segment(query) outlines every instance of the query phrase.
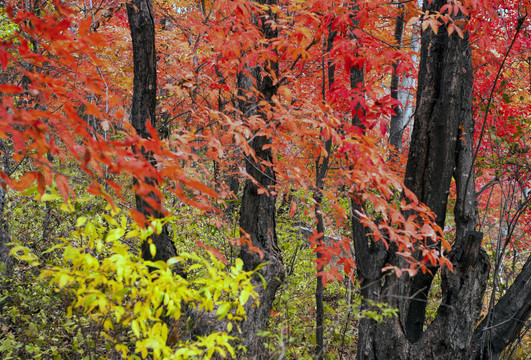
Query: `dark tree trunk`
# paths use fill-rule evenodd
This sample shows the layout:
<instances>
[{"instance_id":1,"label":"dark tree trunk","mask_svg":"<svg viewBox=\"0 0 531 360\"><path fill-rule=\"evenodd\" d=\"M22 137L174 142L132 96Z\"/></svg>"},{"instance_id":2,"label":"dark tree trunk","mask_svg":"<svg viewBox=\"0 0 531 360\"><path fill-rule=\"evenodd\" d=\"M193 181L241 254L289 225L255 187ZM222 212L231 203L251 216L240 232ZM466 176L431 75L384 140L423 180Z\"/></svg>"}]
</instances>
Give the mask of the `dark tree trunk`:
<instances>
[{"instance_id":1,"label":"dark tree trunk","mask_svg":"<svg viewBox=\"0 0 531 360\"><path fill-rule=\"evenodd\" d=\"M457 182L464 179L462 194L461 209L456 208L456 225L458 229L458 237L463 237L467 231L475 229L476 201L473 186L474 182L471 159L465 164L459 165L464 152L471 152L473 130L472 105L472 91L473 79L470 46L467 33L463 40L458 36L448 36L446 30L441 27L437 35L430 30L422 32L421 58L419 72L416 115L405 178L405 185L435 213L438 226L444 227L450 183L453 175ZM424 323L428 292L434 275L427 273L415 276L411 282L409 294L412 298L409 304L406 316L406 335L413 343L420 338ZM437 1L425 6L426 10L438 10L443 2ZM458 148L458 141L464 140L463 136L471 141ZM463 191L467 185L473 194ZM464 131L459 135L460 124ZM458 166L454 176L454 168ZM434 268L432 274L438 270Z\"/></svg>"},{"instance_id":2,"label":"dark tree trunk","mask_svg":"<svg viewBox=\"0 0 531 360\"><path fill-rule=\"evenodd\" d=\"M381 275L381 269L385 264L387 256L387 252L382 242L375 242L371 237L367 235L370 231L366 230L360 220L355 214L363 211L363 203L361 197L356 197L351 199L352 216L351 217L353 243L361 294L365 300L378 301L380 291L379 287ZM358 329L358 358L363 359L363 351L361 350L371 346L371 335L370 330L374 323L370 320L363 317L360 321ZM350 68L350 85L353 92L353 96L363 97L364 77L364 70L362 66L356 65ZM363 111L362 107L358 103L353 112L352 125L360 126L363 129L361 116ZM364 310L369 308L367 301L361 305ZM359 21L354 18L353 25L358 27ZM358 10L355 5L354 10Z\"/></svg>"},{"instance_id":3,"label":"dark tree trunk","mask_svg":"<svg viewBox=\"0 0 531 360\"><path fill-rule=\"evenodd\" d=\"M3 262L5 269L5 275L0 270L0 285L2 285L2 275L10 276L13 264L13 260L11 256L9 256L10 246L5 245L11 241L8 223L5 213L6 193L6 187L2 180L0 180L0 267ZM0 154L3 154L2 164L4 172L8 172L8 155L7 148L3 139L0 139Z\"/></svg>"},{"instance_id":4,"label":"dark tree trunk","mask_svg":"<svg viewBox=\"0 0 531 360\"><path fill-rule=\"evenodd\" d=\"M155 30L152 0L134 0L126 4L133 46L134 82L131 117L130 121L138 134L144 138L150 138L146 125L148 121L156 129L156 114L155 116L157 83L155 41ZM172 257L176 256L176 249L169 236L167 226L163 226L162 233L151 236L150 241L155 245L156 253L152 256L148 240L142 244L142 259L155 261L160 260L165 261ZM153 192L149 195L155 201L157 207L150 206L145 197L135 194L136 210L147 217L160 218L164 217L161 210L161 200ZM152 186L158 185L154 178L138 178L134 177L134 187L143 183ZM135 152L144 156L154 167L156 163L153 155L141 148L134 148Z\"/></svg>"},{"instance_id":5,"label":"dark tree trunk","mask_svg":"<svg viewBox=\"0 0 531 360\"><path fill-rule=\"evenodd\" d=\"M243 342L247 350L246 357L253 359L267 359L262 339L258 336L258 331L266 329L277 289L284 280L284 268L281 253L277 245L275 210L276 197L273 192L276 185L276 175L272 167L262 164L262 160L271 164L274 162L270 148L265 146L270 144L271 140L265 136L257 136L252 139L250 144L256 156L256 160L251 157L246 157L246 171L256 182L249 180L245 182L241 207L239 224L242 230L249 235L253 246L258 247L263 253L263 258L244 245L241 250L240 255L244 263L244 270L254 270L259 265L263 265L259 271L265 282L257 275L254 280L259 297L259 305L254 307L250 302L246 308L247 318L241 325ZM246 68L238 75L239 101L239 107L245 119L256 114L267 118L259 106L259 102L263 100L271 104L272 96L277 92L273 77L268 74L278 73L278 64L270 60L261 65L251 68ZM266 39L275 39L278 34L276 29L272 28L270 22L275 20L274 14L269 11L255 17L258 25ZM268 5L278 4L276 0L261 0L257 3ZM258 90L254 95L249 96L254 86ZM259 194L260 187L266 191Z\"/></svg>"},{"instance_id":6,"label":"dark tree trunk","mask_svg":"<svg viewBox=\"0 0 531 360\"><path fill-rule=\"evenodd\" d=\"M315 203L316 230L318 234L324 234L317 241L319 247L323 246L325 235L324 219L321 208L323 197L322 191L324 188L324 180L329 168L329 157L332 145L332 139L326 139L325 144L326 156L317 158L316 165L316 180L314 196ZM316 347L315 351L317 360L323 359L324 351L324 286L322 280L322 275L317 276L315 295L316 301ZM338 31L333 31L330 23L329 28L329 35L327 41L323 46L326 46L326 52L323 48L322 67L322 93L323 101L326 101L326 68L328 79L328 88L330 89L334 83L335 73L335 66L330 59L325 66L325 57L332 49L334 39ZM316 258L320 259L323 255L317 251ZM316 272L321 272L323 267L318 267Z\"/></svg>"},{"instance_id":7,"label":"dark tree trunk","mask_svg":"<svg viewBox=\"0 0 531 360\"><path fill-rule=\"evenodd\" d=\"M317 276L315 295L316 303L316 343L315 352L317 360L323 360L324 344L324 286L321 275ZM316 232L324 234L317 241L319 247L323 246L323 242L325 229L323 216L321 211L322 197L322 187L317 187L316 192L314 195L314 199L316 202L315 208L316 220ZM318 260L322 257L322 253L317 252L316 256ZM320 272L324 269L318 265L317 272ZM318 178L316 182L322 182L322 178ZM319 172L319 168L317 168L318 173L318 177L320 176ZM326 162L328 162L328 158L327 156ZM324 167L324 162L322 166Z\"/></svg>"},{"instance_id":8,"label":"dark tree trunk","mask_svg":"<svg viewBox=\"0 0 531 360\"><path fill-rule=\"evenodd\" d=\"M0 186L0 262L4 264L5 266L6 273L10 273L12 265L12 259L9 255L10 247L6 244L10 242L10 237L8 223L4 213L5 197L6 193L3 186Z\"/></svg>"},{"instance_id":9,"label":"dark tree trunk","mask_svg":"<svg viewBox=\"0 0 531 360\"><path fill-rule=\"evenodd\" d=\"M531 313L531 256L529 256L524 266L511 287L499 300L496 305L489 313L479 325L474 332L472 340L472 345L475 359L479 360L488 359L498 359L500 354L506 347L517 339L522 329Z\"/></svg>"},{"instance_id":10,"label":"dark tree trunk","mask_svg":"<svg viewBox=\"0 0 531 360\"><path fill-rule=\"evenodd\" d=\"M401 260L393 251L393 246L388 250L371 242L365 235L365 230L359 223L353 222L353 236L364 298L385 303L400 310L400 317L377 323L371 320L362 320L358 344L358 359L469 359L474 357L473 348L478 359L479 352L488 350L498 354L510 341L515 339L530 311L530 297L529 282L531 267L528 262L515 282L493 310L489 347L481 341L486 336L481 326L474 332L479 319L483 296L486 288L490 265L487 255L481 247L482 234L475 231L477 210L474 174L472 96L473 79L470 47L467 31L462 39L455 33L449 37L445 25L440 25L437 35L429 28L422 32L421 57L419 70L416 115L405 178L406 186L437 215L436 221L442 228L445 222L449 189L452 176L456 181L457 197L454 211L456 234L453 249L449 255L455 271L431 267L432 274L441 271L442 300L433 322L424 331L426 304L434 275L420 273L412 278L380 275L380 270L384 264L401 266ZM447 0L425 0L424 11L438 11ZM453 21L465 21L463 14L458 14ZM360 208L362 204L352 204Z\"/></svg>"}]
</instances>

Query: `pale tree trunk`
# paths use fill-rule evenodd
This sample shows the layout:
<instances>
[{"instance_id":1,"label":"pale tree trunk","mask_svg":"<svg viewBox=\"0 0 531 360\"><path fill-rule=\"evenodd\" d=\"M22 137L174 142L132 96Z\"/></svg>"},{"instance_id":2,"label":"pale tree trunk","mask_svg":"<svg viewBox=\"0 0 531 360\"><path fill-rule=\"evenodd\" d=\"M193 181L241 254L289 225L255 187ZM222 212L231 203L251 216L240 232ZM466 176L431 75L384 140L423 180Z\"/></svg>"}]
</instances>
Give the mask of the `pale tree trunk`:
<instances>
[{"instance_id":1,"label":"pale tree trunk","mask_svg":"<svg viewBox=\"0 0 531 360\"><path fill-rule=\"evenodd\" d=\"M473 140L474 122L472 111L473 74L470 45L467 31L462 39L455 33L449 36L443 24L436 34L428 27L422 34L416 113L405 178L405 183L421 201L428 205L437 216L436 222L444 227L451 178L456 179L457 199L454 211L456 234L450 257L455 271L430 267L432 274L441 271L442 300L432 323L424 331L428 294L434 275L420 273L412 278L397 279L393 274L381 274L380 269L385 264L400 266L402 260L393 252L393 246L388 250L371 242L365 235L365 229L359 224L354 224L353 233L363 296L377 302L385 302L400 310L400 316L377 323L371 320L361 321L358 345L358 359L471 359L484 347L479 340L483 337L481 326L476 329L489 273L490 263L481 245L483 234L475 231L477 210L473 162L474 158ZM520 275L492 312L501 330L492 330L493 335L500 335L500 339L489 346L494 359L508 343L515 339L531 308L529 284L529 260ZM438 11L447 0L425 0L424 11ZM465 20L462 14L458 14L453 21ZM507 337L501 336L505 330Z\"/></svg>"},{"instance_id":2,"label":"pale tree trunk","mask_svg":"<svg viewBox=\"0 0 531 360\"><path fill-rule=\"evenodd\" d=\"M392 107L396 115L392 115L390 125L389 143L395 148L396 152L398 152L402 146L403 124L402 125L403 109L404 103L401 105L396 105ZM405 23L404 4L400 2L397 3L398 13L396 19L394 35L395 40L395 44L398 50L402 48L402 43ZM399 64L398 60L392 64L393 71L391 75L391 84L390 86L391 98L398 100L400 91L400 85L401 79L400 74L397 73L397 69Z\"/></svg>"},{"instance_id":3,"label":"pale tree trunk","mask_svg":"<svg viewBox=\"0 0 531 360\"><path fill-rule=\"evenodd\" d=\"M246 172L256 180L257 184L250 180L245 182L240 212L240 228L249 235L253 246L259 248L263 254L263 258L246 246L241 247L240 256L244 263L244 270L254 270L259 265L264 264L259 271L265 282L257 275L254 280L255 288L259 295L259 306L249 303L246 307L247 316L241 325L243 343L247 350L246 357L252 359L268 359L264 346L264 340L258 335L258 331L267 329L270 314L277 289L285 278L283 261L280 250L277 245L275 210L276 196L272 193L275 189L276 177L273 167L262 165L261 161L274 162L270 148L265 146L270 144L272 140L264 136L255 136L250 143L256 157L256 161L251 157L246 157ZM268 74L278 73L278 64L270 60L263 64L252 68L245 68L238 76L238 85L240 98L239 107L244 118L256 115L266 117L259 105L259 101L265 101L271 104L277 89L273 77ZM270 21L276 21L273 12L268 11L256 17L257 24L266 39L275 39L278 35L278 31L270 26ZM276 5L278 0L261 0L257 3L264 5ZM248 96L254 87L258 90L253 96ZM260 187L266 191L259 194Z\"/></svg>"},{"instance_id":4,"label":"pale tree trunk","mask_svg":"<svg viewBox=\"0 0 531 360\"><path fill-rule=\"evenodd\" d=\"M396 114L391 117L389 136L389 143L394 146L397 151L401 151L404 132L411 120L413 113L412 101L414 96L414 87L416 83L415 76L406 76L402 77L397 74L393 73L391 84L391 96L399 101L401 105L394 108ZM411 51L416 53L419 49L420 39L419 34L417 29L413 29L410 39L409 47ZM402 40L403 34L399 32L404 30L401 24L402 19L398 18L395 30L395 40L400 43L400 47L403 47ZM412 54L412 58L417 64L418 56ZM396 95L392 95L396 92Z\"/></svg>"}]
</instances>

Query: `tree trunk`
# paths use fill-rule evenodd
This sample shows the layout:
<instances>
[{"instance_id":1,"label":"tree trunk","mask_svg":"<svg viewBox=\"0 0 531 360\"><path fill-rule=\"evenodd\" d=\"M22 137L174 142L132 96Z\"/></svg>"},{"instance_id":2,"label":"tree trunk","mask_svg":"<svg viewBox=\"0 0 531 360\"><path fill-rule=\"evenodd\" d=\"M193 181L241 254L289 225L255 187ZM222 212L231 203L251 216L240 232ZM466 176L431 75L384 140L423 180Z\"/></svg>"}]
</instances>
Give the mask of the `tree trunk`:
<instances>
[{"instance_id":1,"label":"tree trunk","mask_svg":"<svg viewBox=\"0 0 531 360\"><path fill-rule=\"evenodd\" d=\"M131 118L131 124L142 138L150 138L146 125L148 121L156 129L156 114L155 116L157 83L155 41L155 30L152 0L134 0L126 4L133 46L134 82ZM166 224L160 234L155 234L147 241L142 244L142 256L144 260L156 261L160 260L165 261L172 257L176 256L176 249L170 238ZM162 199L158 198L152 191L149 195L155 202L157 207L152 207L144 196L135 193L136 209L146 217L163 218L161 209ZM135 188L143 184L154 187L158 185L156 180L152 178L140 178L134 177L134 184ZM155 167L156 162L152 154L141 148L134 148L135 153L143 155ZM154 244L156 249L154 257L150 250L150 242Z\"/></svg>"},{"instance_id":2,"label":"tree trunk","mask_svg":"<svg viewBox=\"0 0 531 360\"><path fill-rule=\"evenodd\" d=\"M5 276L10 276L13 264L13 260L11 256L9 256L10 246L5 245L11 241L9 228L7 219L4 212L6 200L6 188L1 179L0 182L0 266L5 266L5 271L3 275L0 267L0 285L2 285L2 281L1 277ZM2 163L4 172L8 172L8 155L7 148L3 139L0 139L0 151L3 155L3 159Z\"/></svg>"},{"instance_id":3,"label":"tree trunk","mask_svg":"<svg viewBox=\"0 0 531 360\"><path fill-rule=\"evenodd\" d=\"M400 151L402 146L404 130L406 129L412 117L413 113L412 100L415 91L413 89L416 84L416 77L412 75L407 76L396 79L396 99L402 104L395 109L396 115L391 116L389 139L390 144L394 146L397 151ZM410 52L416 53L419 51L420 37L417 29L413 29L412 32L409 43ZM400 23L401 19L397 19L397 23L395 29L395 41L399 41L398 35L401 28L402 24ZM411 55L414 62L418 63L418 55ZM391 89L391 95L393 95L394 87L392 78ZM402 42L401 37L399 42Z\"/></svg>"},{"instance_id":4,"label":"tree trunk","mask_svg":"<svg viewBox=\"0 0 531 360\"><path fill-rule=\"evenodd\" d=\"M396 153L400 150L402 145L403 125L401 122L403 113L403 106L406 104L402 104L402 106L397 105L393 106L394 113L396 114L391 116L389 141L392 146L394 146ZM396 19L394 35L396 45L398 49L402 49L402 42L405 22L404 13L404 6L402 2L397 3L398 13ZM391 97L397 101L399 97L400 85L400 76L397 72L398 64L398 60L392 64L393 71L391 77L391 83L390 87Z\"/></svg>"},{"instance_id":5,"label":"tree trunk","mask_svg":"<svg viewBox=\"0 0 531 360\"><path fill-rule=\"evenodd\" d=\"M498 359L500 354L506 347L517 339L520 333L531 313L531 256L529 256L524 266L512 285L504 295L499 300L496 305L489 313L479 325L474 332L472 340L472 346L475 360L492 359Z\"/></svg>"},{"instance_id":6,"label":"tree trunk","mask_svg":"<svg viewBox=\"0 0 531 360\"><path fill-rule=\"evenodd\" d=\"M316 230L318 234L323 234L317 241L319 247L323 247L325 236L325 232L324 219L321 208L323 198L324 180L329 168L329 157L332 146L332 139L325 139L325 148L326 154L321 160L321 156L318 156L316 162L316 178L315 189L313 197L315 201ZM322 360L324 353L324 287L321 274L317 276L315 295L316 303L316 345L315 352L317 360ZM322 71L322 91L323 101L326 101L326 77L328 77L328 88L330 89L334 83L335 73L335 66L330 59L325 65L325 57L332 49L334 39L337 33L329 24L329 36L324 44L323 42ZM316 253L317 260L322 257L321 252ZM318 266L317 271L318 273L322 271L322 267Z\"/></svg>"},{"instance_id":7,"label":"tree trunk","mask_svg":"<svg viewBox=\"0 0 531 360\"><path fill-rule=\"evenodd\" d=\"M437 225L444 227L450 183L453 175L457 182L464 181L461 191L462 199L457 198L462 207L456 206L456 225L458 229L458 238L464 237L466 232L475 228L476 203L474 188L473 166L471 158L467 160L462 157L469 157L472 151L474 124L472 116L472 93L473 79L470 46L466 32L463 39L456 35L448 36L446 29L441 26L437 35L430 30L422 32L421 58L419 70L416 115L405 178L405 185L424 203L435 213ZM411 281L409 294L411 298L406 316L406 335L413 343L420 338L424 323L428 292L437 269L432 269L432 274L419 274ZM443 5L443 1L425 3L426 10L436 11ZM465 138L470 141L457 147ZM464 192L464 185L469 188ZM460 124L463 130L460 135Z\"/></svg>"},{"instance_id":8,"label":"tree trunk","mask_svg":"<svg viewBox=\"0 0 531 360\"><path fill-rule=\"evenodd\" d=\"M246 308L247 317L241 326L243 342L247 350L246 356L251 359L268 359L263 345L264 341L259 337L258 331L267 329L270 314L277 289L284 280L284 267L281 253L277 245L275 210L276 197L274 194L276 182L276 177L273 167L262 164L262 160L272 164L273 160L271 150L268 146L272 141L266 136L255 136L251 141L250 145L255 154L256 160L251 157L246 157L246 171L257 183L248 179L245 184L241 206L239 223L242 230L249 235L253 246L259 248L263 254L263 258L244 245L240 252L240 256L244 263L244 270L254 270L258 265L263 265L259 271L265 282L257 275L254 280L259 297L259 306L249 303ZM278 73L278 64L268 59L263 65L244 69L238 76L239 100L239 107L244 118L256 115L266 117L258 103L263 100L271 104L273 96L277 91L273 77L268 74ZM270 21L275 21L275 16L270 10L256 17L257 24L266 39L273 39L277 37L278 31L271 27ZM272 5L277 4L277 0L261 0L257 3L264 5ZM253 88L258 89L253 96L249 96ZM266 191L260 193L259 188Z\"/></svg>"},{"instance_id":9,"label":"tree trunk","mask_svg":"<svg viewBox=\"0 0 531 360\"><path fill-rule=\"evenodd\" d=\"M392 245L388 250L366 238L362 225L353 221L353 236L363 297L387 304L400 310L400 317L385 320L380 323L366 319L361 321L358 345L358 359L471 359L473 344L476 354L485 347L480 340L483 336L481 326L473 333L479 319L483 296L486 288L490 264L485 251L481 248L482 234L475 231L477 210L473 162L473 140L474 122L472 114L472 92L473 78L470 47L467 31L462 39L455 33L449 36L445 27L441 24L436 35L429 27L422 32L421 55L419 71L416 115L405 178L406 186L437 215L436 222L443 228L445 221L450 183L453 176L456 182L457 199L454 211L456 235L450 257L455 271L431 267L432 274L419 274L411 278L405 277L398 279L393 275L385 276L379 272L384 264L400 266L402 260L394 253ZM490 351L499 353L519 331L523 322L529 315L529 273L531 265L526 264L521 274L493 311L494 324L503 324L499 331L492 329L491 340L499 334L500 338L490 342ZM433 322L424 331L426 306L433 276L437 271L441 271L442 300ZM446 0L425 0L424 11L437 11L446 4ZM454 21L467 21L462 14L456 14ZM363 205L353 203L354 207Z\"/></svg>"}]
</instances>

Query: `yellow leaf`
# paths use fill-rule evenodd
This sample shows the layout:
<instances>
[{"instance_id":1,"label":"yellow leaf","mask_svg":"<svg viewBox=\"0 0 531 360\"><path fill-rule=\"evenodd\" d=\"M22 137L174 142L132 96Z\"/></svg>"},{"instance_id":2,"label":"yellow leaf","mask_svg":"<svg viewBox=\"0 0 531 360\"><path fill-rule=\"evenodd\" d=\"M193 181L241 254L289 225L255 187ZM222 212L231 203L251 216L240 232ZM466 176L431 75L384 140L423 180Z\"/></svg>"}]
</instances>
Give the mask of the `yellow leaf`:
<instances>
[{"instance_id":1,"label":"yellow leaf","mask_svg":"<svg viewBox=\"0 0 531 360\"><path fill-rule=\"evenodd\" d=\"M224 318L230 310L231 306L231 304L229 303L224 303L220 305L217 310L216 313L220 318Z\"/></svg>"},{"instance_id":2,"label":"yellow leaf","mask_svg":"<svg viewBox=\"0 0 531 360\"><path fill-rule=\"evenodd\" d=\"M239 300L239 301L241 305L245 305L247 302L250 296L250 292L246 290L243 290L240 295Z\"/></svg>"},{"instance_id":3,"label":"yellow leaf","mask_svg":"<svg viewBox=\"0 0 531 360\"><path fill-rule=\"evenodd\" d=\"M156 253L156 247L151 241L149 245L150 252L152 257L154 258Z\"/></svg>"},{"instance_id":4,"label":"yellow leaf","mask_svg":"<svg viewBox=\"0 0 531 360\"><path fill-rule=\"evenodd\" d=\"M243 263L242 259L238 258L235 261L235 265L236 269L240 270L240 272L243 268Z\"/></svg>"},{"instance_id":5,"label":"yellow leaf","mask_svg":"<svg viewBox=\"0 0 531 360\"><path fill-rule=\"evenodd\" d=\"M81 227L86 224L87 218L83 216L81 217L79 217L76 221L76 227Z\"/></svg>"},{"instance_id":6,"label":"yellow leaf","mask_svg":"<svg viewBox=\"0 0 531 360\"><path fill-rule=\"evenodd\" d=\"M136 337L140 337L140 329L137 321L135 320L133 320L131 324L131 328Z\"/></svg>"}]
</instances>

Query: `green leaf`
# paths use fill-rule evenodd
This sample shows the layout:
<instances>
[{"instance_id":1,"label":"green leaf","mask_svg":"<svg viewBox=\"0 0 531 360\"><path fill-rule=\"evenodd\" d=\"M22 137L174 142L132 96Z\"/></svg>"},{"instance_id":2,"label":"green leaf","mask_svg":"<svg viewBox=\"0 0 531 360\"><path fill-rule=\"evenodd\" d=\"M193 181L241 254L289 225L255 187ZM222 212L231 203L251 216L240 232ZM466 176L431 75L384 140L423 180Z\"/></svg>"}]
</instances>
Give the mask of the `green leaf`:
<instances>
[{"instance_id":1,"label":"green leaf","mask_svg":"<svg viewBox=\"0 0 531 360\"><path fill-rule=\"evenodd\" d=\"M40 196L40 201L46 202L47 201L62 200L62 198L60 195L56 194L45 193Z\"/></svg>"},{"instance_id":2,"label":"green leaf","mask_svg":"<svg viewBox=\"0 0 531 360\"><path fill-rule=\"evenodd\" d=\"M251 292L247 290L242 290L242 291L239 297L239 301L242 306L246 304L251 294Z\"/></svg>"},{"instance_id":3,"label":"green leaf","mask_svg":"<svg viewBox=\"0 0 531 360\"><path fill-rule=\"evenodd\" d=\"M91 306L97 299L98 298L96 294L93 294L88 297L86 302L85 303L85 310L86 310L91 307Z\"/></svg>"},{"instance_id":4,"label":"green leaf","mask_svg":"<svg viewBox=\"0 0 531 360\"><path fill-rule=\"evenodd\" d=\"M120 300L132 289L128 287L127 287L118 291L115 295L115 297L119 300Z\"/></svg>"},{"instance_id":5,"label":"green leaf","mask_svg":"<svg viewBox=\"0 0 531 360\"><path fill-rule=\"evenodd\" d=\"M83 216L82 216L80 217L76 220L76 227L81 227L86 224L87 218Z\"/></svg>"},{"instance_id":6,"label":"green leaf","mask_svg":"<svg viewBox=\"0 0 531 360\"><path fill-rule=\"evenodd\" d=\"M136 337L140 337L140 328L138 322L135 320L134 319L131 323L131 328Z\"/></svg>"},{"instance_id":7,"label":"green leaf","mask_svg":"<svg viewBox=\"0 0 531 360\"><path fill-rule=\"evenodd\" d=\"M238 257L235 261L235 265L236 269L240 270L240 272L243 268L243 260L239 258Z\"/></svg>"},{"instance_id":8,"label":"green leaf","mask_svg":"<svg viewBox=\"0 0 531 360\"><path fill-rule=\"evenodd\" d=\"M219 317L219 319L226 317L231 308L231 304L229 303L224 303L220 305L217 310L216 313Z\"/></svg>"},{"instance_id":9,"label":"green leaf","mask_svg":"<svg viewBox=\"0 0 531 360\"><path fill-rule=\"evenodd\" d=\"M112 242L117 240L121 238L124 235L125 231L124 229L120 228L117 228L110 230L107 235L105 240L108 242Z\"/></svg>"}]
</instances>

